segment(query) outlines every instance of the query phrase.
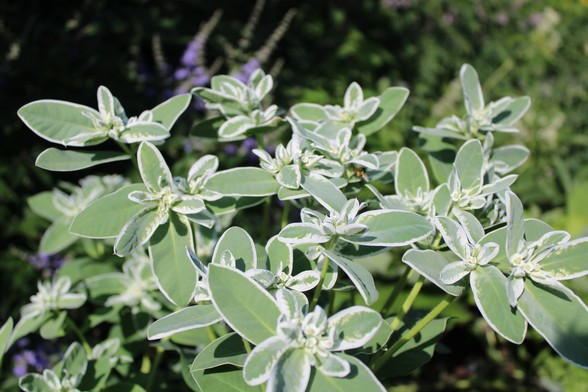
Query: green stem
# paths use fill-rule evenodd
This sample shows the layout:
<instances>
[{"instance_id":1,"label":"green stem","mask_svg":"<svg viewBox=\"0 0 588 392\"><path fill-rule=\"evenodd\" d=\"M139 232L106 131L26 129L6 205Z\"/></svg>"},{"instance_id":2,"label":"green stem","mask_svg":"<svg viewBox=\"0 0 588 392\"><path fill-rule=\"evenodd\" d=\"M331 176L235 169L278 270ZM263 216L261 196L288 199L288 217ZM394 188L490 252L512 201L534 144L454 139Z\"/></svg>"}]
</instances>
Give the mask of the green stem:
<instances>
[{"instance_id":1,"label":"green stem","mask_svg":"<svg viewBox=\"0 0 588 392\"><path fill-rule=\"evenodd\" d=\"M138 162L137 161L136 152L130 148L124 143L117 141L116 142L123 151L124 152L130 157L133 164L136 169L139 170Z\"/></svg>"},{"instance_id":2,"label":"green stem","mask_svg":"<svg viewBox=\"0 0 588 392\"><path fill-rule=\"evenodd\" d=\"M257 133L256 138L258 144L258 148L260 149L264 149L265 151L265 145L264 141L263 134L258 134Z\"/></svg>"},{"instance_id":3,"label":"green stem","mask_svg":"<svg viewBox=\"0 0 588 392\"><path fill-rule=\"evenodd\" d=\"M164 350L162 347L157 347L156 352L155 358L153 362L153 364L150 370L146 387L146 391L149 392L152 390L153 385L157 371L158 368L160 363L163 356Z\"/></svg>"},{"instance_id":4,"label":"green stem","mask_svg":"<svg viewBox=\"0 0 588 392\"><path fill-rule=\"evenodd\" d=\"M405 271L399 281L395 286L393 290L382 307L380 313L385 317L390 311L399 295L402 291L406 285L408 279L410 275L412 275L413 271L410 267L406 267Z\"/></svg>"},{"instance_id":5,"label":"green stem","mask_svg":"<svg viewBox=\"0 0 588 392\"><path fill-rule=\"evenodd\" d=\"M250 344L249 341L244 338L242 338L243 343L246 351L248 354L251 353L252 349Z\"/></svg>"},{"instance_id":6,"label":"green stem","mask_svg":"<svg viewBox=\"0 0 588 392\"><path fill-rule=\"evenodd\" d=\"M424 277L420 275L403 303L398 313L391 322L390 325L392 331L395 331L402 321L412 306L420 291L422 287L424 282Z\"/></svg>"},{"instance_id":7,"label":"green stem","mask_svg":"<svg viewBox=\"0 0 588 392\"><path fill-rule=\"evenodd\" d=\"M260 234L260 238L263 240L267 240L268 231L270 223L271 198L272 197L267 197L264 204L263 217L261 230Z\"/></svg>"},{"instance_id":8,"label":"green stem","mask_svg":"<svg viewBox=\"0 0 588 392\"><path fill-rule=\"evenodd\" d=\"M281 228L284 228L288 223L289 214L290 210L290 202L288 201L284 201L284 207L282 211Z\"/></svg>"},{"instance_id":9,"label":"green stem","mask_svg":"<svg viewBox=\"0 0 588 392\"><path fill-rule=\"evenodd\" d=\"M431 322L453 302L459 297L446 296L446 297L428 313L425 317L420 320L380 357L372 364L372 371L376 372L401 348Z\"/></svg>"},{"instance_id":10,"label":"green stem","mask_svg":"<svg viewBox=\"0 0 588 392\"><path fill-rule=\"evenodd\" d=\"M70 328L76 335L81 342L84 349L87 355L91 355L92 351L91 347L88 342L79 328L73 321L69 316L65 318L65 322L68 328Z\"/></svg>"},{"instance_id":11,"label":"green stem","mask_svg":"<svg viewBox=\"0 0 588 392\"><path fill-rule=\"evenodd\" d=\"M322 268L320 278L317 286L314 292L314 293L310 306L310 310L313 310L316 306L318 302L321 293L324 280L325 280L326 274L328 270L329 262L330 262L328 258L326 258Z\"/></svg>"},{"instance_id":12,"label":"green stem","mask_svg":"<svg viewBox=\"0 0 588 392\"><path fill-rule=\"evenodd\" d=\"M208 326L207 328L206 326L208 336L211 340L211 342L215 341L217 338L217 336L215 332L212 327L213 326Z\"/></svg>"}]
</instances>

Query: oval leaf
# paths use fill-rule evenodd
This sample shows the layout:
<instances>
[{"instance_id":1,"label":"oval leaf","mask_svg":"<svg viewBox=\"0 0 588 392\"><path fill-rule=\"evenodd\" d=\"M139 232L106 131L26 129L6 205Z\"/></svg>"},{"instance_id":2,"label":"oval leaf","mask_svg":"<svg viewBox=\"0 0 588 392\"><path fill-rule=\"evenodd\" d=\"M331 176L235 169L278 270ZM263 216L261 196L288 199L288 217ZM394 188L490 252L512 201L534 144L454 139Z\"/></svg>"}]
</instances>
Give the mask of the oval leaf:
<instances>
[{"instance_id":1,"label":"oval leaf","mask_svg":"<svg viewBox=\"0 0 588 392\"><path fill-rule=\"evenodd\" d=\"M47 170L61 172L73 171L80 170L102 164L112 162L131 159L128 155L122 153L110 151L81 151L61 150L54 148L49 148L41 153L37 158L35 162L36 166Z\"/></svg>"}]
</instances>

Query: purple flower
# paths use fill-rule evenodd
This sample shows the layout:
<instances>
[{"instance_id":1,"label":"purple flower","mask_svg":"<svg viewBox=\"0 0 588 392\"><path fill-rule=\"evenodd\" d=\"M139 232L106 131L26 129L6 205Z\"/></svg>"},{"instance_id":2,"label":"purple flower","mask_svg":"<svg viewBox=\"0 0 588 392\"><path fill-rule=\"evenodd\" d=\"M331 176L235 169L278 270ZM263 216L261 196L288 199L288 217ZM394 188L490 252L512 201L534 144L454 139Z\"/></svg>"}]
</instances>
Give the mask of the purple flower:
<instances>
[{"instance_id":1,"label":"purple flower","mask_svg":"<svg viewBox=\"0 0 588 392\"><path fill-rule=\"evenodd\" d=\"M232 143L228 143L230 144L226 144L224 148L224 151L226 155L234 155L237 153L238 149L236 145Z\"/></svg>"},{"instance_id":2,"label":"purple flower","mask_svg":"<svg viewBox=\"0 0 588 392\"><path fill-rule=\"evenodd\" d=\"M186 68L178 68L174 73L174 78L179 81L182 80L184 80L189 77L190 73L190 70Z\"/></svg>"},{"instance_id":3,"label":"purple flower","mask_svg":"<svg viewBox=\"0 0 588 392\"><path fill-rule=\"evenodd\" d=\"M242 65L240 71L233 76L244 83L248 82L251 76L256 70L260 68L261 64L256 58L250 58L246 63Z\"/></svg>"}]
</instances>

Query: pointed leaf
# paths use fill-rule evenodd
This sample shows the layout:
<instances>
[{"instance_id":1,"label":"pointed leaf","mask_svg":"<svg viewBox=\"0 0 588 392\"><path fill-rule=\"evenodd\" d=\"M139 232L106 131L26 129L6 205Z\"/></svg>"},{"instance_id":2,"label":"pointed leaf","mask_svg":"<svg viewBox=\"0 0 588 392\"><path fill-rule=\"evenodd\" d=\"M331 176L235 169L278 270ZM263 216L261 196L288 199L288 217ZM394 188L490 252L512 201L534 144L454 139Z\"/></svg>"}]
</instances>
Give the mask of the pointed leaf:
<instances>
[{"instance_id":1,"label":"pointed leaf","mask_svg":"<svg viewBox=\"0 0 588 392\"><path fill-rule=\"evenodd\" d=\"M482 184L482 175L484 160L484 156L481 143L477 139L473 139L466 142L458 151L455 160L455 167L462 189L474 189L478 187Z\"/></svg>"},{"instance_id":2,"label":"pointed leaf","mask_svg":"<svg viewBox=\"0 0 588 392\"><path fill-rule=\"evenodd\" d=\"M407 148L402 148L399 154L396 166L395 179L395 190L397 194L405 196L416 196L419 189L422 191L429 191L429 181L428 174L423 162L415 152Z\"/></svg>"},{"instance_id":3,"label":"pointed leaf","mask_svg":"<svg viewBox=\"0 0 588 392\"><path fill-rule=\"evenodd\" d=\"M173 183L171 172L159 150L152 144L148 142L143 142L139 147L137 155L138 164L142 179L147 188L152 192L156 192L161 190L160 182L160 178L164 180L168 185Z\"/></svg>"},{"instance_id":4,"label":"pointed leaf","mask_svg":"<svg viewBox=\"0 0 588 392\"><path fill-rule=\"evenodd\" d=\"M510 126L515 124L526 113L530 107L531 103L531 99L527 96L510 99L503 104L496 108L494 113L496 113L493 119L492 118L492 123L506 126Z\"/></svg>"},{"instance_id":5,"label":"pointed leaf","mask_svg":"<svg viewBox=\"0 0 588 392\"><path fill-rule=\"evenodd\" d=\"M513 309L510 305L507 293L507 279L499 269L493 266L484 266L472 271L470 281L471 286L476 304L483 317L493 330L506 339L516 344L522 343L526 334L527 324L525 320L517 309Z\"/></svg>"},{"instance_id":6,"label":"pointed leaf","mask_svg":"<svg viewBox=\"0 0 588 392\"><path fill-rule=\"evenodd\" d=\"M452 285L447 285L441 281L440 274L444 267L450 263L440 254L431 250L420 250L412 249L405 253L402 259L403 262L408 265L444 291L449 294L455 296L460 296L464 289L464 282L457 282Z\"/></svg>"},{"instance_id":7,"label":"pointed leaf","mask_svg":"<svg viewBox=\"0 0 588 392\"><path fill-rule=\"evenodd\" d=\"M290 111L296 119L301 120L306 120L316 122L321 122L327 120L327 115L323 107L319 105L310 103L301 103L293 106Z\"/></svg>"},{"instance_id":8,"label":"pointed leaf","mask_svg":"<svg viewBox=\"0 0 588 392\"><path fill-rule=\"evenodd\" d=\"M208 305L197 305L188 307L167 315L151 324L147 331L148 340L155 340L164 338L180 332L201 328L214 324L223 319L216 310L213 305Z\"/></svg>"},{"instance_id":9,"label":"pointed leaf","mask_svg":"<svg viewBox=\"0 0 588 392\"><path fill-rule=\"evenodd\" d=\"M197 272L194 266L186 254L186 247L193 248L193 236L190 224L183 218L172 212L168 221L157 229L150 240L149 251L153 272L159 288L169 301L180 306L185 306L191 301L195 293L197 278Z\"/></svg>"},{"instance_id":10,"label":"pointed leaf","mask_svg":"<svg viewBox=\"0 0 588 392\"><path fill-rule=\"evenodd\" d=\"M547 272L554 278L558 280L564 280L577 278L588 274L588 238L581 238L555 247L555 251L549 254L546 258L541 261L540 265L543 270Z\"/></svg>"},{"instance_id":11,"label":"pointed leaf","mask_svg":"<svg viewBox=\"0 0 588 392\"><path fill-rule=\"evenodd\" d=\"M0 329L0 363L4 353L9 349L9 345L8 345L10 337L11 336L14 324L12 318L8 318L8 319L3 325Z\"/></svg>"},{"instance_id":12,"label":"pointed leaf","mask_svg":"<svg viewBox=\"0 0 588 392\"><path fill-rule=\"evenodd\" d=\"M69 228L70 233L80 236L90 238L115 238L120 232L122 227L136 214L144 208L144 205L133 202L127 198L131 192L138 191L145 191L144 184L133 184L124 187L111 194L102 197L93 202L76 216L73 220Z\"/></svg>"},{"instance_id":13,"label":"pointed leaf","mask_svg":"<svg viewBox=\"0 0 588 392\"><path fill-rule=\"evenodd\" d=\"M548 286L526 278L524 291L518 302L518 307L527 320L545 339L561 357L583 368L588 368L588 341L586 337L588 333L588 309L581 299L569 289L558 282Z\"/></svg>"},{"instance_id":14,"label":"pointed leaf","mask_svg":"<svg viewBox=\"0 0 588 392\"><path fill-rule=\"evenodd\" d=\"M114 245L114 251L116 255L123 256L127 255L147 243L160 224L161 219L154 208L146 208L141 210L136 214L124 225L116 239Z\"/></svg>"},{"instance_id":15,"label":"pointed leaf","mask_svg":"<svg viewBox=\"0 0 588 392\"><path fill-rule=\"evenodd\" d=\"M312 224L302 223L292 223L283 228L279 234L280 240L286 243L295 244L317 244L324 243L330 240L330 236L324 234L322 230Z\"/></svg>"},{"instance_id":16,"label":"pointed leaf","mask_svg":"<svg viewBox=\"0 0 588 392\"><path fill-rule=\"evenodd\" d=\"M51 221L55 221L63 215L63 212L57 209L53 203L53 197L54 193L50 191L42 192L31 197L27 198L27 203L33 212L38 215L46 219Z\"/></svg>"},{"instance_id":17,"label":"pointed leaf","mask_svg":"<svg viewBox=\"0 0 588 392\"><path fill-rule=\"evenodd\" d=\"M460 71L460 78L465 102L467 111L471 115L484 108L484 99L482 91L477 72L475 70L470 64L464 64Z\"/></svg>"},{"instance_id":18,"label":"pointed leaf","mask_svg":"<svg viewBox=\"0 0 588 392\"><path fill-rule=\"evenodd\" d=\"M346 258L331 251L323 251L324 256L328 258L342 270L343 270L358 290L367 305L374 303L378 297L378 293L372 276L368 270L360 264L354 262Z\"/></svg>"},{"instance_id":19,"label":"pointed leaf","mask_svg":"<svg viewBox=\"0 0 588 392\"><path fill-rule=\"evenodd\" d=\"M367 136L381 129L389 123L400 110L406 101L409 94L409 90L402 87L390 87L383 92L379 97L379 103L378 107L372 116L366 120L361 122L356 125L356 129L361 133Z\"/></svg>"},{"instance_id":20,"label":"pointed leaf","mask_svg":"<svg viewBox=\"0 0 588 392\"><path fill-rule=\"evenodd\" d=\"M288 351L278 363L272 376L267 383L267 391L293 392L304 392L309 382L311 370L310 354L306 353L305 350L295 350Z\"/></svg>"},{"instance_id":21,"label":"pointed leaf","mask_svg":"<svg viewBox=\"0 0 588 392\"><path fill-rule=\"evenodd\" d=\"M82 113L86 112L91 113L96 116L100 116L97 111L89 107L68 102L55 100L40 100L28 104L19 109L18 114L25 125L42 138L51 142L75 147L79 147L87 145L97 144L105 140L104 139L93 142L67 142L71 139L83 133L100 134L95 128L91 120Z\"/></svg>"},{"instance_id":22,"label":"pointed leaf","mask_svg":"<svg viewBox=\"0 0 588 392\"><path fill-rule=\"evenodd\" d=\"M274 368L282 357L291 347L286 339L280 336L274 336L261 342L248 356L245 362L243 370L243 376L248 385L258 385L268 381Z\"/></svg>"},{"instance_id":23,"label":"pointed leaf","mask_svg":"<svg viewBox=\"0 0 588 392\"><path fill-rule=\"evenodd\" d=\"M41 253L54 254L59 252L75 242L79 238L74 235L70 234L69 229L71 218L64 216L53 222L45 232L41 240L39 250Z\"/></svg>"},{"instance_id":24,"label":"pointed leaf","mask_svg":"<svg viewBox=\"0 0 588 392\"><path fill-rule=\"evenodd\" d=\"M356 223L367 226L367 230L359 235L351 237L345 237L344 240L352 243L369 246L387 246L391 247L407 245L416 242L425 238L433 231L433 227L427 219L413 212L386 210L376 210L364 213L359 216Z\"/></svg>"},{"instance_id":25,"label":"pointed leaf","mask_svg":"<svg viewBox=\"0 0 588 392\"><path fill-rule=\"evenodd\" d=\"M112 162L130 159L128 155L122 153L110 151L81 151L61 150L54 148L48 148L41 153L37 158L35 162L36 166L47 170L61 172L73 171L80 170L102 164Z\"/></svg>"},{"instance_id":26,"label":"pointed leaf","mask_svg":"<svg viewBox=\"0 0 588 392\"><path fill-rule=\"evenodd\" d=\"M182 113L186 110L191 100L191 94L185 94L177 95L160 104L151 110L152 114L152 121L161 123L168 132L173 126Z\"/></svg>"},{"instance_id":27,"label":"pointed leaf","mask_svg":"<svg viewBox=\"0 0 588 392\"><path fill-rule=\"evenodd\" d=\"M141 121L137 121L127 125L127 126L118 138L119 141L125 143L136 143L150 141L158 141L166 139L170 136L169 131L161 124L153 122Z\"/></svg>"},{"instance_id":28,"label":"pointed leaf","mask_svg":"<svg viewBox=\"0 0 588 392\"><path fill-rule=\"evenodd\" d=\"M374 392L385 392L386 390L365 364L358 359L352 356L343 354L336 354L341 358L350 363L350 371L348 376L344 378L338 378L326 376L318 370L312 369L308 392L347 392L351 391Z\"/></svg>"},{"instance_id":29,"label":"pointed leaf","mask_svg":"<svg viewBox=\"0 0 588 392\"><path fill-rule=\"evenodd\" d=\"M239 227L231 227L224 232L216 244L212 258L212 262L219 264L223 253L228 249L236 259L236 265L239 270L245 271L253 268L257 268L257 255L254 242L250 235L243 229Z\"/></svg>"},{"instance_id":30,"label":"pointed leaf","mask_svg":"<svg viewBox=\"0 0 588 392\"><path fill-rule=\"evenodd\" d=\"M259 343L275 334L276 325L280 312L276 303L272 296L258 284L245 276L242 272L223 266L210 263L208 279L209 287L213 303L226 322L243 337L255 344Z\"/></svg>"},{"instance_id":31,"label":"pointed leaf","mask_svg":"<svg viewBox=\"0 0 588 392\"><path fill-rule=\"evenodd\" d=\"M329 327L335 327L336 345L330 350L335 351L342 351L361 347L369 341L378 331L383 320L380 314L374 310L363 306L353 306L340 311L328 319Z\"/></svg>"},{"instance_id":32,"label":"pointed leaf","mask_svg":"<svg viewBox=\"0 0 588 392\"><path fill-rule=\"evenodd\" d=\"M237 333L232 332L218 338L203 349L196 357L191 366L191 372L218 367L224 365L228 365L243 366L248 354L241 338Z\"/></svg>"},{"instance_id":33,"label":"pointed leaf","mask_svg":"<svg viewBox=\"0 0 588 392\"><path fill-rule=\"evenodd\" d=\"M522 204L519 198L514 193L510 192L506 192L507 227L506 244L505 248L506 254L509 258L517 252L519 244L523 239L525 228L523 212L524 212Z\"/></svg>"},{"instance_id":34,"label":"pointed leaf","mask_svg":"<svg viewBox=\"0 0 588 392\"><path fill-rule=\"evenodd\" d=\"M323 206L329 210L338 211L343 207L347 200L343 193L338 188L335 184L319 174L314 173L302 174L301 184L302 188L309 193Z\"/></svg>"},{"instance_id":35,"label":"pointed leaf","mask_svg":"<svg viewBox=\"0 0 588 392\"><path fill-rule=\"evenodd\" d=\"M205 187L210 190L226 196L267 196L275 194L279 188L278 182L274 179L273 175L260 168L250 167L241 167L218 172L211 176L206 183Z\"/></svg>"}]
</instances>

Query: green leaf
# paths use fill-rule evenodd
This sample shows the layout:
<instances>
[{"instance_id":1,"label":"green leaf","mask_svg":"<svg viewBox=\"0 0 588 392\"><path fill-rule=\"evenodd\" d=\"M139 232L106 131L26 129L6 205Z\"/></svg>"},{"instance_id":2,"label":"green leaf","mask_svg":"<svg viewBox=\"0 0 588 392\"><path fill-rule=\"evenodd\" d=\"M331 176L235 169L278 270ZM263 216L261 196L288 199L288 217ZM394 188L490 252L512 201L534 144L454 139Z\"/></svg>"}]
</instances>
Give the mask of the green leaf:
<instances>
[{"instance_id":1,"label":"green leaf","mask_svg":"<svg viewBox=\"0 0 588 392\"><path fill-rule=\"evenodd\" d=\"M65 332L63 328L63 324L67 316L67 312L61 310L57 317L52 318L44 323L40 329L40 335L46 340L52 340L64 336Z\"/></svg>"},{"instance_id":2,"label":"green leaf","mask_svg":"<svg viewBox=\"0 0 588 392\"><path fill-rule=\"evenodd\" d=\"M349 355L343 354L336 354L341 358L349 362L351 366L351 370L348 376L341 378L330 377L326 376L319 371L313 368L311 374L309 385L307 392L348 392L352 391L371 392L385 392L386 390L365 364L358 359Z\"/></svg>"},{"instance_id":3,"label":"green leaf","mask_svg":"<svg viewBox=\"0 0 588 392\"><path fill-rule=\"evenodd\" d=\"M51 221L55 221L63 215L63 212L57 209L53 203L53 192L49 191L46 191L27 198L27 203L34 213L42 217Z\"/></svg>"},{"instance_id":4,"label":"green leaf","mask_svg":"<svg viewBox=\"0 0 588 392\"><path fill-rule=\"evenodd\" d=\"M55 100L40 100L28 104L19 109L18 114L22 121L34 132L39 136L51 142L66 145L77 147L98 144L107 139L107 137L91 142L67 142L71 139L82 133L94 133L101 134L95 129L91 120L82 113L87 112L100 116L97 111L89 107L68 102Z\"/></svg>"},{"instance_id":5,"label":"green leaf","mask_svg":"<svg viewBox=\"0 0 588 392\"><path fill-rule=\"evenodd\" d=\"M361 306L351 306L337 313L329 318L329 327L335 327L336 344L331 351L342 351L361 347L373 338L378 331L383 321L381 315L373 309Z\"/></svg>"},{"instance_id":6,"label":"green leaf","mask_svg":"<svg viewBox=\"0 0 588 392\"><path fill-rule=\"evenodd\" d=\"M588 309L581 299L569 289L559 283L545 285L526 278L524 291L518 302L518 308L527 320L545 339L560 356L578 366L588 368L588 317Z\"/></svg>"},{"instance_id":7,"label":"green leaf","mask_svg":"<svg viewBox=\"0 0 588 392\"><path fill-rule=\"evenodd\" d=\"M507 212L506 243L505 248L506 254L509 258L516 253L519 245L523 238L525 229L524 218L524 210L521 201L513 192L507 191L506 194L506 208Z\"/></svg>"},{"instance_id":8,"label":"green leaf","mask_svg":"<svg viewBox=\"0 0 588 392\"><path fill-rule=\"evenodd\" d=\"M20 319L13 329L12 334L8 343L6 347L11 347L16 341L25 336L39 329L42 324L49 318L48 313L43 315L33 317L29 316Z\"/></svg>"},{"instance_id":9,"label":"green leaf","mask_svg":"<svg viewBox=\"0 0 588 392\"><path fill-rule=\"evenodd\" d=\"M369 246L387 246L392 247L408 245L425 238L433 231L433 227L427 219L413 212L389 210L376 210L364 213L359 216L356 223L368 226L366 231L357 236L342 238L346 241L357 244Z\"/></svg>"},{"instance_id":10,"label":"green leaf","mask_svg":"<svg viewBox=\"0 0 588 392\"><path fill-rule=\"evenodd\" d=\"M259 386L253 387L246 384L243 377L241 368L236 368L230 365L226 365L210 369L201 369L192 372L192 376L195 380L202 391L242 392L261 392L262 388Z\"/></svg>"},{"instance_id":11,"label":"green leaf","mask_svg":"<svg viewBox=\"0 0 588 392\"><path fill-rule=\"evenodd\" d=\"M313 173L303 173L301 180L301 185L303 189L309 193L323 206L329 210L338 211L343 207L347 200L344 194L339 190L335 184L319 174Z\"/></svg>"},{"instance_id":12,"label":"green leaf","mask_svg":"<svg viewBox=\"0 0 588 392\"><path fill-rule=\"evenodd\" d=\"M287 355L286 352L292 348L286 338L279 336L275 336L265 340L255 347L255 349L248 355L244 364L243 373L244 378L249 385L258 385L267 381L272 375L274 369L280 360Z\"/></svg>"},{"instance_id":13,"label":"green leaf","mask_svg":"<svg viewBox=\"0 0 588 392\"><path fill-rule=\"evenodd\" d=\"M494 163L496 172L500 174L504 174L508 173L522 165L527 159L530 153L529 149L523 146L515 145L510 146L505 146L497 148L493 150L489 162Z\"/></svg>"},{"instance_id":14,"label":"green leaf","mask_svg":"<svg viewBox=\"0 0 588 392\"><path fill-rule=\"evenodd\" d=\"M368 270L360 264L354 262L346 258L331 251L323 251L324 256L328 258L342 270L343 270L358 290L367 305L374 303L378 297L378 293L372 276Z\"/></svg>"},{"instance_id":15,"label":"green leaf","mask_svg":"<svg viewBox=\"0 0 588 392\"><path fill-rule=\"evenodd\" d=\"M39 167L47 170L61 172L76 171L106 163L131 159L128 155L122 153L110 151L81 151L61 150L54 148L48 148L37 157L35 164Z\"/></svg>"},{"instance_id":16,"label":"green leaf","mask_svg":"<svg viewBox=\"0 0 588 392\"><path fill-rule=\"evenodd\" d=\"M242 338L236 333L232 332L218 338L203 349L196 357L191 366L191 372L218 367L224 365L243 366L248 353L245 347Z\"/></svg>"},{"instance_id":17,"label":"green leaf","mask_svg":"<svg viewBox=\"0 0 588 392\"><path fill-rule=\"evenodd\" d=\"M149 251L153 270L158 286L167 299L178 306L184 306L192 300L196 288L197 272L194 266L186 254L186 247L193 248L193 234L189 223L181 216L171 213L168 221L157 229L150 240Z\"/></svg>"},{"instance_id":18,"label":"green leaf","mask_svg":"<svg viewBox=\"0 0 588 392\"><path fill-rule=\"evenodd\" d=\"M116 239L114 245L114 253L119 256L125 256L131 253L148 242L160 225L161 219L158 215L156 208L144 208L136 214L124 225Z\"/></svg>"},{"instance_id":19,"label":"green leaf","mask_svg":"<svg viewBox=\"0 0 588 392\"><path fill-rule=\"evenodd\" d=\"M177 95L160 104L151 110L152 114L152 121L161 123L168 132L173 126L182 113L186 110L191 100L191 94L186 93L186 94Z\"/></svg>"},{"instance_id":20,"label":"green leaf","mask_svg":"<svg viewBox=\"0 0 588 392\"><path fill-rule=\"evenodd\" d=\"M19 386L23 391L30 392L52 392L55 390L49 386L41 374L29 373L19 379Z\"/></svg>"},{"instance_id":21,"label":"green leaf","mask_svg":"<svg viewBox=\"0 0 588 392\"><path fill-rule=\"evenodd\" d=\"M321 105L309 103L301 103L293 106L290 110L294 117L299 120L304 120L316 122L321 122L327 120L327 115L324 109Z\"/></svg>"},{"instance_id":22,"label":"green leaf","mask_svg":"<svg viewBox=\"0 0 588 392\"><path fill-rule=\"evenodd\" d=\"M158 123L138 121L128 125L120 135L118 139L120 142L129 144L150 141L159 141L168 138L170 135L163 125Z\"/></svg>"},{"instance_id":23,"label":"green leaf","mask_svg":"<svg viewBox=\"0 0 588 392\"><path fill-rule=\"evenodd\" d=\"M493 124L508 126L514 125L528 110L531 104L531 99L527 96L510 99L504 102L506 103L495 108L495 112L496 114L492 120Z\"/></svg>"},{"instance_id":24,"label":"green leaf","mask_svg":"<svg viewBox=\"0 0 588 392\"><path fill-rule=\"evenodd\" d=\"M59 252L75 242L78 238L77 236L70 234L69 229L71 221L70 217L63 216L51 224L42 237L39 249L40 253L54 254Z\"/></svg>"},{"instance_id":25,"label":"green leaf","mask_svg":"<svg viewBox=\"0 0 588 392\"><path fill-rule=\"evenodd\" d=\"M279 234L280 240L291 244L318 244L328 242L332 236L325 235L318 227L311 224L303 223L291 223L282 229Z\"/></svg>"},{"instance_id":26,"label":"green leaf","mask_svg":"<svg viewBox=\"0 0 588 392\"><path fill-rule=\"evenodd\" d=\"M69 375L80 375L84 374L87 368L87 356L85 351L81 344L77 342L73 342L69 347L64 355L63 362L63 373L66 369Z\"/></svg>"},{"instance_id":27,"label":"green leaf","mask_svg":"<svg viewBox=\"0 0 588 392\"><path fill-rule=\"evenodd\" d=\"M525 320L517 309L511 308L507 293L507 279L499 269L493 266L489 265L484 267L479 267L470 273L470 282L476 304L483 317L493 330L506 339L516 344L522 343L526 334L527 324Z\"/></svg>"},{"instance_id":28,"label":"green leaf","mask_svg":"<svg viewBox=\"0 0 588 392\"><path fill-rule=\"evenodd\" d=\"M233 169L217 172L209 178L205 185L206 189L219 193L225 196L252 196L256 197L273 195L278 191L279 185L272 174L260 168L250 167L239 167Z\"/></svg>"},{"instance_id":29,"label":"green leaf","mask_svg":"<svg viewBox=\"0 0 588 392\"><path fill-rule=\"evenodd\" d=\"M264 268L275 273L279 271L280 265L283 269L292 266L293 260L293 251L291 246L279 240L277 235L269 240L265 248L267 255L267 260L266 265L262 265L258 262L258 268Z\"/></svg>"},{"instance_id":30,"label":"green leaf","mask_svg":"<svg viewBox=\"0 0 588 392\"><path fill-rule=\"evenodd\" d=\"M11 334L13 329L14 323L12 318L9 318L0 329L0 363L2 362L3 354L8 350L10 346L8 345Z\"/></svg>"},{"instance_id":31,"label":"green leaf","mask_svg":"<svg viewBox=\"0 0 588 392\"><path fill-rule=\"evenodd\" d=\"M452 285L445 285L440 279L440 272L449 262L440 254L432 250L421 250L411 249L402 256L402 261L418 272L418 273L450 295L457 296L461 295L465 287L463 282L457 282Z\"/></svg>"},{"instance_id":32,"label":"green leaf","mask_svg":"<svg viewBox=\"0 0 588 392\"><path fill-rule=\"evenodd\" d=\"M310 377L311 369L311 365L310 361L311 355L304 350L298 349L294 349L285 353L277 364L267 384L267 389L270 391L293 392L300 392L305 390L308 384Z\"/></svg>"},{"instance_id":33,"label":"green leaf","mask_svg":"<svg viewBox=\"0 0 588 392\"><path fill-rule=\"evenodd\" d=\"M582 238L555 247L555 251L551 253L540 262L540 266L544 271L549 273L552 277L558 280L571 279L586 275L588 271L587 257L588 253L588 238Z\"/></svg>"},{"instance_id":34,"label":"green leaf","mask_svg":"<svg viewBox=\"0 0 588 392\"><path fill-rule=\"evenodd\" d=\"M416 196L419 189L424 192L429 191L430 185L427 170L419 156L412 150L408 148L402 148L399 154L396 166L395 179L395 190L397 194L409 197L412 196L412 197Z\"/></svg>"},{"instance_id":35,"label":"green leaf","mask_svg":"<svg viewBox=\"0 0 588 392\"><path fill-rule=\"evenodd\" d=\"M414 337L401 347L393 356L390 360L385 363L378 373L384 378L388 378L405 376L420 368L432 358L436 344L441 337L446 328L447 318L437 319L432 321L426 326ZM406 324L399 329L400 333L409 329L419 320L415 317L411 317Z\"/></svg>"},{"instance_id":36,"label":"green leaf","mask_svg":"<svg viewBox=\"0 0 588 392\"><path fill-rule=\"evenodd\" d=\"M205 327L214 324L222 319L215 309L213 305L202 304L188 307L167 315L151 324L147 332L148 340L154 340L161 339L180 332Z\"/></svg>"},{"instance_id":37,"label":"green leaf","mask_svg":"<svg viewBox=\"0 0 588 392\"><path fill-rule=\"evenodd\" d=\"M481 143L478 139L473 139L466 142L458 151L455 160L455 167L462 189L475 189L482 185L482 176L484 161L484 156Z\"/></svg>"},{"instance_id":38,"label":"green leaf","mask_svg":"<svg viewBox=\"0 0 588 392\"><path fill-rule=\"evenodd\" d=\"M78 387L79 390L84 391L100 392L105 390L104 387L112 369L112 365L111 358L107 357L101 357L95 360L89 360L88 362L86 371ZM130 387L125 391L131 391L138 392L145 391L141 388L141 390Z\"/></svg>"},{"instance_id":39,"label":"green leaf","mask_svg":"<svg viewBox=\"0 0 588 392\"><path fill-rule=\"evenodd\" d=\"M246 116L237 116L229 119L220 127L219 132L219 137L223 139L235 140L235 138L239 138L243 136L248 129L252 128L256 125L254 120Z\"/></svg>"},{"instance_id":40,"label":"green leaf","mask_svg":"<svg viewBox=\"0 0 588 392\"><path fill-rule=\"evenodd\" d=\"M161 190L160 179L163 179L170 186L173 182L171 172L159 150L152 144L148 142L142 142L139 147L137 155L138 164L142 179L145 185L150 191L155 192Z\"/></svg>"},{"instance_id":41,"label":"green leaf","mask_svg":"<svg viewBox=\"0 0 588 392\"><path fill-rule=\"evenodd\" d=\"M218 216L234 212L239 210L244 209L255 206L263 202L266 199L262 197L224 197L220 199L213 201L207 201L206 204L209 210Z\"/></svg>"},{"instance_id":42,"label":"green leaf","mask_svg":"<svg viewBox=\"0 0 588 392\"><path fill-rule=\"evenodd\" d=\"M128 199L128 194L135 191L146 191L144 184L133 184L124 187L111 194L102 197L93 202L76 216L73 220L69 228L70 233L80 236L90 238L116 238L120 232L122 227L136 214L145 207Z\"/></svg>"},{"instance_id":43,"label":"green leaf","mask_svg":"<svg viewBox=\"0 0 588 392\"><path fill-rule=\"evenodd\" d=\"M484 99L482 91L477 72L475 70L470 64L464 64L460 71L460 77L466 108L469 114L473 115L478 111L484 108Z\"/></svg>"},{"instance_id":44,"label":"green leaf","mask_svg":"<svg viewBox=\"0 0 588 392\"><path fill-rule=\"evenodd\" d=\"M257 268L257 254L255 249L255 245L252 238L246 231L239 227L231 227L224 232L216 244L212 258L212 263L220 263L221 258L224 251L229 250L235 258L237 269L244 271L254 268Z\"/></svg>"},{"instance_id":45,"label":"green leaf","mask_svg":"<svg viewBox=\"0 0 588 392\"><path fill-rule=\"evenodd\" d=\"M379 105L374 114L368 119L357 124L356 129L367 136L381 129L393 119L403 106L409 94L409 90L402 87L390 87L383 92L379 97Z\"/></svg>"},{"instance_id":46,"label":"green leaf","mask_svg":"<svg viewBox=\"0 0 588 392\"><path fill-rule=\"evenodd\" d=\"M275 335L277 319L280 315L280 311L273 297L258 284L247 277L240 271L211 263L209 267L208 284L213 303L226 322L237 332L252 343L257 344L270 337Z\"/></svg>"}]
</instances>

